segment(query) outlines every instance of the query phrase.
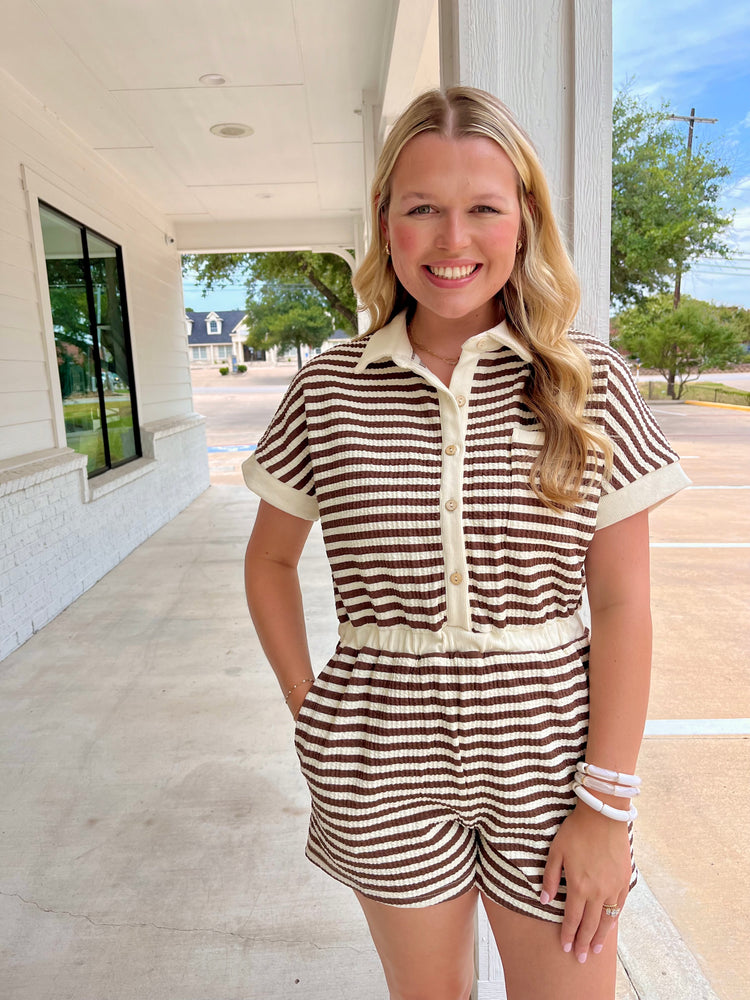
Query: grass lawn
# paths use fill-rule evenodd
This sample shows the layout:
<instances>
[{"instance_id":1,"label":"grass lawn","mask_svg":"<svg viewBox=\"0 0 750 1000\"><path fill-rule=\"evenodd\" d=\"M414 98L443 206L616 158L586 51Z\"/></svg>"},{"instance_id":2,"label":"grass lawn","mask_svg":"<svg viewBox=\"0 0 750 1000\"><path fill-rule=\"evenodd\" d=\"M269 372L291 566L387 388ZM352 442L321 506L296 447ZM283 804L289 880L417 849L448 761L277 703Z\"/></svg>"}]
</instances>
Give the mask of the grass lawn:
<instances>
[{"instance_id":1,"label":"grass lawn","mask_svg":"<svg viewBox=\"0 0 750 1000\"><path fill-rule=\"evenodd\" d=\"M731 404L735 405L750 406L750 391L728 387L718 382L689 382L684 388L680 399ZM665 380L638 383L641 394L647 399L667 399L667 389Z\"/></svg>"}]
</instances>

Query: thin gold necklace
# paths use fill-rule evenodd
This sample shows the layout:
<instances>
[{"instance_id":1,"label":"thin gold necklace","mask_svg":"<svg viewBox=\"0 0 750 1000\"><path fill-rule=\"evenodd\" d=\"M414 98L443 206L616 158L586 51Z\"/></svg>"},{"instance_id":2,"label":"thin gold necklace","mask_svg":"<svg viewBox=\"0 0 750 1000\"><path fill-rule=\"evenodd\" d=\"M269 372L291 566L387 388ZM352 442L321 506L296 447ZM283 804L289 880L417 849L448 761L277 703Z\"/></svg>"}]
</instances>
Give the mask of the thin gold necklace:
<instances>
[{"instance_id":1,"label":"thin gold necklace","mask_svg":"<svg viewBox=\"0 0 750 1000\"><path fill-rule=\"evenodd\" d=\"M458 364L460 358L450 358L442 356L429 349L429 348L414 339L410 330L408 331L412 345L412 346L425 353L454 367Z\"/></svg>"}]
</instances>

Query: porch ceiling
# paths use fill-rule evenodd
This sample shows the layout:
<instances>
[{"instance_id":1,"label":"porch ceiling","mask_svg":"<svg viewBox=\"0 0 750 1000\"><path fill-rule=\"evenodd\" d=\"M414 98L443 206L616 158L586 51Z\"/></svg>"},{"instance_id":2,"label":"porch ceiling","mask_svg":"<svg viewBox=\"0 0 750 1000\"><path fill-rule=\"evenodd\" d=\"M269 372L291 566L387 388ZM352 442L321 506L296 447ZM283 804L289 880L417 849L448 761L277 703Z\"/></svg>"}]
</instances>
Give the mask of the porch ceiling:
<instances>
[{"instance_id":1,"label":"porch ceiling","mask_svg":"<svg viewBox=\"0 0 750 1000\"><path fill-rule=\"evenodd\" d=\"M3 0L0 12L0 65L167 216L182 249L218 249L217 244L326 243L353 245L354 220L361 217L364 201L363 91L377 104L413 83L423 59L433 0L200 0ZM412 65L404 85L403 55L397 75L390 66L395 37L403 53L405 29L412 36ZM209 133L212 124L241 122L255 129L249 138L225 139ZM226 85L206 88L198 79L209 72L223 75Z\"/></svg>"}]
</instances>

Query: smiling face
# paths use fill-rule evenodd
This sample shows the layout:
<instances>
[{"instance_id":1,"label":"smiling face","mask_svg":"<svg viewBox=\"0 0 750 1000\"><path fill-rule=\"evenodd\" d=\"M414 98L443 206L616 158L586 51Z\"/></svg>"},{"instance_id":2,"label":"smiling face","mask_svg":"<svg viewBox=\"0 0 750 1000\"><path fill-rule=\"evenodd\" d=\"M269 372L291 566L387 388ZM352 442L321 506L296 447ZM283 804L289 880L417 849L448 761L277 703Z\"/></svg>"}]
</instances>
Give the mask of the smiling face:
<instances>
[{"instance_id":1,"label":"smiling face","mask_svg":"<svg viewBox=\"0 0 750 1000\"><path fill-rule=\"evenodd\" d=\"M418 304L415 319L434 327L435 323L464 320L467 337L493 326L498 320L496 295L507 281L513 269L521 221L518 174L506 153L493 140L483 137L447 138L436 132L425 132L408 141L401 151L390 177L390 198L387 212L382 221L385 237L390 240L393 266L399 281Z\"/></svg>"}]
</instances>

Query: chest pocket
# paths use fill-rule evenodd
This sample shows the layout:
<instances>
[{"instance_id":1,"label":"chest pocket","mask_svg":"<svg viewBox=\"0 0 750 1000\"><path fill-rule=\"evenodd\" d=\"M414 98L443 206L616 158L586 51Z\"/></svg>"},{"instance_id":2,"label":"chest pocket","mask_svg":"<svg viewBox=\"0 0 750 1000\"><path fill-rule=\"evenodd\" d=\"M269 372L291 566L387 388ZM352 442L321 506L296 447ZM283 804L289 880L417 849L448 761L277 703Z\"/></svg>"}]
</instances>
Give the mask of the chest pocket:
<instances>
[{"instance_id":1,"label":"chest pocket","mask_svg":"<svg viewBox=\"0 0 750 1000\"><path fill-rule=\"evenodd\" d=\"M518 546L525 548L532 539L545 539L554 543L554 547L561 552L566 550L581 559L594 533L600 485L598 480L584 488L581 501L572 508L554 510L548 507L535 495L530 484L531 469L545 440L544 431L540 428L518 426L513 429L511 440L510 481L510 504L508 522L510 549Z\"/></svg>"},{"instance_id":2,"label":"chest pocket","mask_svg":"<svg viewBox=\"0 0 750 1000\"><path fill-rule=\"evenodd\" d=\"M511 439L512 447L520 448L525 445L538 448L544 443L545 437L543 430L531 428L524 426L515 426L513 430Z\"/></svg>"}]
</instances>

